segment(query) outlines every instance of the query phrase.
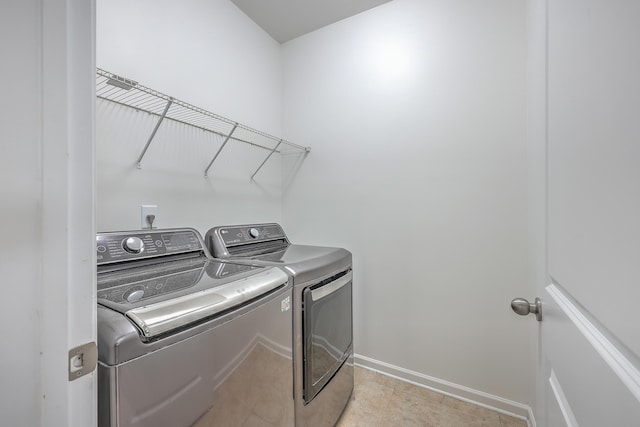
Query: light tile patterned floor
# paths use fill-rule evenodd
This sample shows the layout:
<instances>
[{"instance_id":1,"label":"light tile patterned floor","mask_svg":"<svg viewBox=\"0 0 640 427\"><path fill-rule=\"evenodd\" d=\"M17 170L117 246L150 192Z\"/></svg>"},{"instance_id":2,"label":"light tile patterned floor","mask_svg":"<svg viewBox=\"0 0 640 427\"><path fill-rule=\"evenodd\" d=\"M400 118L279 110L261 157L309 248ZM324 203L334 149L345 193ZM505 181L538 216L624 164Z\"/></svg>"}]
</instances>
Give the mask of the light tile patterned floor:
<instances>
[{"instance_id":1,"label":"light tile patterned floor","mask_svg":"<svg viewBox=\"0 0 640 427\"><path fill-rule=\"evenodd\" d=\"M336 427L390 427L394 426L401 427L423 426L428 427L527 427L526 421L508 416L434 392L430 390L397 380L363 368L355 367L355 386L353 395Z\"/></svg>"}]
</instances>

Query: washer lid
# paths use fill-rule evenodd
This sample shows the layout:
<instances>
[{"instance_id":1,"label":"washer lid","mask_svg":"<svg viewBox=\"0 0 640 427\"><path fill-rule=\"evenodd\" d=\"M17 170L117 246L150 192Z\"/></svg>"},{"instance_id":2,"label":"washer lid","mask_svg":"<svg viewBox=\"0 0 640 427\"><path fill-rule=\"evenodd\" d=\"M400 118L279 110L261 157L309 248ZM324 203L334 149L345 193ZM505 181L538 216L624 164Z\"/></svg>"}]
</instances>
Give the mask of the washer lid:
<instances>
[{"instance_id":1,"label":"washer lid","mask_svg":"<svg viewBox=\"0 0 640 427\"><path fill-rule=\"evenodd\" d=\"M247 302L286 285L289 277L283 272L273 267L252 275L223 285L159 302L126 311L125 315L138 326L143 336L147 338L152 338L183 326L208 318L242 305Z\"/></svg>"},{"instance_id":2,"label":"washer lid","mask_svg":"<svg viewBox=\"0 0 640 427\"><path fill-rule=\"evenodd\" d=\"M136 326L142 339L146 341L175 329L180 329L188 324L212 317L287 284L288 276L279 269L217 261L201 257L191 257L182 259L166 258L172 260L148 265L139 265L98 274L98 304L108 308L127 318Z\"/></svg>"}]
</instances>

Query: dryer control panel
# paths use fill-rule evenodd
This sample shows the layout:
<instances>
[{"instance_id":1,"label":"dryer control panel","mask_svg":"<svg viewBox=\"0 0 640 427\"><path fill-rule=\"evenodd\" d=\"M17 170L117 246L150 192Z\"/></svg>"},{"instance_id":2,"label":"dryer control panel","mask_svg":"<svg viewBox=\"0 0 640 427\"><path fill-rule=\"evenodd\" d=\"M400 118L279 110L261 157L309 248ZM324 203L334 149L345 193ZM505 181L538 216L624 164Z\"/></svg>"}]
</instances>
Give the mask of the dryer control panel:
<instances>
[{"instance_id":1,"label":"dryer control panel","mask_svg":"<svg viewBox=\"0 0 640 427\"><path fill-rule=\"evenodd\" d=\"M175 254L202 251L204 246L196 230L190 229L173 229L171 230L163 230L104 233L97 233L96 240L97 261L98 265L117 262L149 258Z\"/></svg>"},{"instance_id":2,"label":"dryer control panel","mask_svg":"<svg viewBox=\"0 0 640 427\"><path fill-rule=\"evenodd\" d=\"M273 224L260 224L240 226L224 227L218 228L219 234L226 246L230 246L247 243L252 243L257 241L261 241L287 238L279 224Z\"/></svg>"},{"instance_id":3,"label":"dryer control panel","mask_svg":"<svg viewBox=\"0 0 640 427\"><path fill-rule=\"evenodd\" d=\"M265 223L261 224L255 224L215 227L211 228L205 235L205 242L210 253L217 258L228 258L234 256L242 256L244 257L267 253L271 253L286 249L290 243L281 226L276 223Z\"/></svg>"}]
</instances>

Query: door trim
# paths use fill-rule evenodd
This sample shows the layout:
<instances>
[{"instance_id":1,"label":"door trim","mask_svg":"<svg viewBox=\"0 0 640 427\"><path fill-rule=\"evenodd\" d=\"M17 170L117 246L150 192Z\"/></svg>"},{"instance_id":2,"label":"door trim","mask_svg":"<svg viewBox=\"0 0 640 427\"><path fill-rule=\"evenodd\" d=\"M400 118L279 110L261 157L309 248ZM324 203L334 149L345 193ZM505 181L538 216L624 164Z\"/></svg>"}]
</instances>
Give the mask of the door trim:
<instances>
[{"instance_id":1,"label":"door trim","mask_svg":"<svg viewBox=\"0 0 640 427\"><path fill-rule=\"evenodd\" d=\"M595 326L576 304L562 291L557 282L552 279L552 283L546 287L546 291L554 300L566 315L608 365L631 392L638 401L640 401L640 372L633 364L618 348L615 344L611 342L599 328Z\"/></svg>"},{"instance_id":2,"label":"door trim","mask_svg":"<svg viewBox=\"0 0 640 427\"><path fill-rule=\"evenodd\" d=\"M563 416L567 427L580 427L561 386L552 368L549 380L550 386Z\"/></svg>"}]
</instances>

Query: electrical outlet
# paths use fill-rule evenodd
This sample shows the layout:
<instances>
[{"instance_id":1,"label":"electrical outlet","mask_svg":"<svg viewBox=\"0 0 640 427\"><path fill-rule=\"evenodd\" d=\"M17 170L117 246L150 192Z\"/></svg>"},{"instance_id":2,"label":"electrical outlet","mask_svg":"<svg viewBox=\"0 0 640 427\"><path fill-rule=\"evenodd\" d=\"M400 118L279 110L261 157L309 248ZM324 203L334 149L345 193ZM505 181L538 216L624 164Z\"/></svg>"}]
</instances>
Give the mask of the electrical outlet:
<instances>
[{"instance_id":1,"label":"electrical outlet","mask_svg":"<svg viewBox=\"0 0 640 427\"><path fill-rule=\"evenodd\" d=\"M154 229L158 227L158 215L157 217L158 205L141 205L141 229L149 229L154 228ZM153 219L151 225L149 222L151 214Z\"/></svg>"}]
</instances>

